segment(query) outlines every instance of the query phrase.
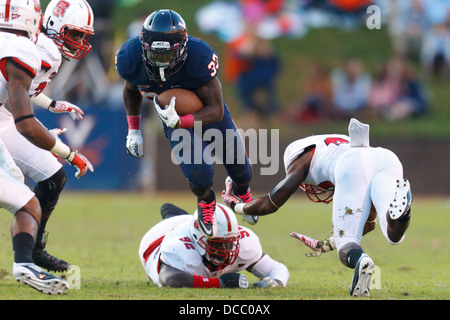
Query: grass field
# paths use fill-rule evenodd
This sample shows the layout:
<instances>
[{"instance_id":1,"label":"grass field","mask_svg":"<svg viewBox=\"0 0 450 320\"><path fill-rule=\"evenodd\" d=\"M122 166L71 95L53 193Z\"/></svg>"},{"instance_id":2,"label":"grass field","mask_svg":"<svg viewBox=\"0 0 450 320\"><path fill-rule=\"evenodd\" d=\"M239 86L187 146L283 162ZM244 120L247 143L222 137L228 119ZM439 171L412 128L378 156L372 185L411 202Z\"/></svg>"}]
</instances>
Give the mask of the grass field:
<instances>
[{"instance_id":1,"label":"grass field","mask_svg":"<svg viewBox=\"0 0 450 320\"><path fill-rule=\"evenodd\" d=\"M139 260L137 252L141 238L148 229L160 219L159 208L162 203L172 201L190 211L194 211L195 205L190 194L164 194L146 195L134 193L125 194L85 193L65 193L48 225L49 239L47 246L49 252L79 267L80 287L60 296L47 296L17 283L10 274L13 260L9 228L12 217L3 209L0 218L0 300L7 300L164 300L334 300L349 299L348 288L353 271L342 266L334 252L315 258L306 257L307 248L289 236L290 232L294 231L322 238L329 235L331 230L331 206L307 202L302 194L297 195L275 214L264 217L252 229L259 235L264 251L285 264L290 271L290 279L286 288L237 290L227 289L159 289L149 281ZM416 197L413 204L413 213L410 228L403 243L397 246L390 246L385 240L378 227L364 238L362 244L380 270L380 289L371 290L371 300L385 299L392 300L408 299L445 300L450 299L450 256L449 252L450 242L450 199L428 199ZM246 273L251 283L257 280L253 275Z\"/></svg>"}]
</instances>

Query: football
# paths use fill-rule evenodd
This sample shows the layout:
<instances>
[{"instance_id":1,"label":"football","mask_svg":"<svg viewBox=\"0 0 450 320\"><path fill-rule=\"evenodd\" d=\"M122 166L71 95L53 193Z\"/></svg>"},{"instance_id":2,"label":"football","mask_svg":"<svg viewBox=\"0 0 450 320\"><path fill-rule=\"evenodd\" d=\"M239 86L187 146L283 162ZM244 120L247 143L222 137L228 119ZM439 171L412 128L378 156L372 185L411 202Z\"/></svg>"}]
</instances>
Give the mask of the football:
<instances>
[{"instance_id":1,"label":"football","mask_svg":"<svg viewBox=\"0 0 450 320\"><path fill-rule=\"evenodd\" d=\"M199 110L203 108L203 104L196 94L190 90L178 88L174 88L165 91L158 95L157 99L160 107L163 108L170 103L171 97L176 97L175 107L177 114L181 116L194 113Z\"/></svg>"}]
</instances>

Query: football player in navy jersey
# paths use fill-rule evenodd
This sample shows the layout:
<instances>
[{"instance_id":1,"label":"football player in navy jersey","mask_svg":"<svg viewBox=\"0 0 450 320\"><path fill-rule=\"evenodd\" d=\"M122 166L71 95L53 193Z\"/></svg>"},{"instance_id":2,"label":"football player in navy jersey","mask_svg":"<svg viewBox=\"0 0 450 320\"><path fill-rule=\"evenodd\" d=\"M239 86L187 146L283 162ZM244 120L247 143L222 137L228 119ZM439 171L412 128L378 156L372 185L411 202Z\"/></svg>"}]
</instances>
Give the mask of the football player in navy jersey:
<instances>
[{"instance_id":1,"label":"football player in navy jersey","mask_svg":"<svg viewBox=\"0 0 450 320\"><path fill-rule=\"evenodd\" d=\"M223 162L226 170L232 181L233 193L245 202L252 200L249 184L252 173L243 142L238 133L232 137L233 141L227 141L226 130L237 130L229 110L224 101L220 82L217 76L219 69L218 57L214 50L203 40L188 35L185 22L179 14L171 10L164 9L153 12L145 19L140 37L131 38L121 46L116 55L116 66L118 74L125 80L123 95L128 124L128 134L126 142L127 153L135 157L143 157L143 140L140 128L141 107L143 97L152 99L156 110L162 121L163 128L172 149L189 148L192 162L179 161L179 165L187 179L192 192L196 195L199 214L198 222L204 235L210 238L214 237L217 229L214 213L216 204L215 194L211 187L213 182L214 168L210 161L204 161L203 152L211 142L202 141L201 151L194 148L194 121L201 122L203 132L213 128L223 133L223 159L235 159L232 163ZM168 106L159 106L155 96L173 87L187 89L195 92L204 105L202 109L192 114L180 116L175 111L175 97ZM188 130L191 138L189 147L183 140L172 139L172 134L179 128ZM201 152L201 164L194 160L194 154ZM257 222L257 217L248 216L246 220L253 224ZM239 163L238 159L244 159L243 163Z\"/></svg>"}]
</instances>

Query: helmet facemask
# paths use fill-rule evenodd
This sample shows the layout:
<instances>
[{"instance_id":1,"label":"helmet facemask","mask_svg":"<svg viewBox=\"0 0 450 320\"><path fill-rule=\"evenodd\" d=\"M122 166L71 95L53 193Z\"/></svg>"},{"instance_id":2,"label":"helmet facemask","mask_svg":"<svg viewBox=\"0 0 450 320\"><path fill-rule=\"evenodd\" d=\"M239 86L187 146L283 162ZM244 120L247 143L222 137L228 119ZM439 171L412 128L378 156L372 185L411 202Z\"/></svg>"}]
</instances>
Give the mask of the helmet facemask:
<instances>
[{"instance_id":1,"label":"helmet facemask","mask_svg":"<svg viewBox=\"0 0 450 320\"><path fill-rule=\"evenodd\" d=\"M92 48L91 44L88 41L93 33L92 31L84 30L80 28L73 26L64 26L61 32L56 32L52 30L47 30L48 35L51 37L60 50L63 55L67 58L80 59L86 56L87 54Z\"/></svg>"},{"instance_id":2,"label":"helmet facemask","mask_svg":"<svg viewBox=\"0 0 450 320\"><path fill-rule=\"evenodd\" d=\"M204 258L208 261L207 265L210 271L218 271L224 269L225 267L234 263L238 256L240 247L239 241L239 237L235 236L224 238L217 238L209 239L203 236L198 242L199 246L205 250Z\"/></svg>"},{"instance_id":3,"label":"helmet facemask","mask_svg":"<svg viewBox=\"0 0 450 320\"><path fill-rule=\"evenodd\" d=\"M170 76L179 71L184 64L187 57L187 52L186 48L188 39L187 34L187 29L184 21L179 14L170 10L157 10L150 15L144 22L140 38L141 44L141 52L147 74L151 80L159 82L165 82Z\"/></svg>"}]
</instances>

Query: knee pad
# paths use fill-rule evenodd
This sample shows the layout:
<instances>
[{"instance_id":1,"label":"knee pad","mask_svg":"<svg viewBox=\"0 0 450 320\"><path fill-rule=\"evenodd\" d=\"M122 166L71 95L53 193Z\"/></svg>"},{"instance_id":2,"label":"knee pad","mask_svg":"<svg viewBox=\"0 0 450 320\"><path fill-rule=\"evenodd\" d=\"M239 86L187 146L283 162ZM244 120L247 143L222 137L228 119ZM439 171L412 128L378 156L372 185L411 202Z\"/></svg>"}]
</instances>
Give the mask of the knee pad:
<instances>
[{"instance_id":1,"label":"knee pad","mask_svg":"<svg viewBox=\"0 0 450 320\"><path fill-rule=\"evenodd\" d=\"M60 194L64 188L66 181L66 175L65 170L62 168L53 175L48 179L38 182L34 189L34 192L39 201L43 212L53 211L58 201Z\"/></svg>"}]
</instances>

